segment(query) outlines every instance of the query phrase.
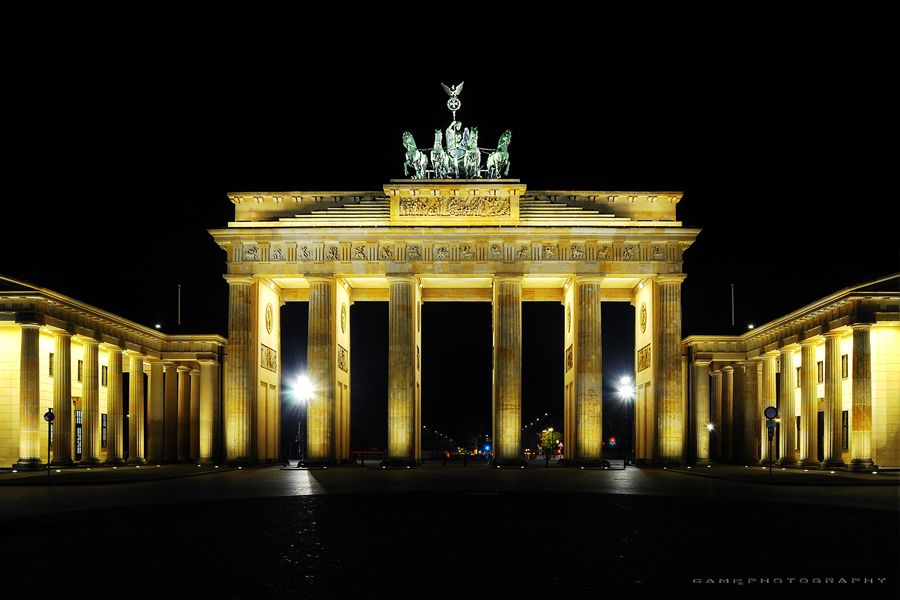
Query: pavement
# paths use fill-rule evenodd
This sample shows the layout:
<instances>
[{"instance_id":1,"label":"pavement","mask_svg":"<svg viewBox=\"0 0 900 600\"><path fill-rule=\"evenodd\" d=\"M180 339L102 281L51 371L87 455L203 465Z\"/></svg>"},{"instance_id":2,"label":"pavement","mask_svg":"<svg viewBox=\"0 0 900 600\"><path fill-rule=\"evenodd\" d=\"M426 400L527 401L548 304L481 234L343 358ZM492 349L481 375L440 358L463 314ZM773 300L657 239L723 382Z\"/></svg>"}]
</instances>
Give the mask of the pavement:
<instances>
[{"instance_id":1,"label":"pavement","mask_svg":"<svg viewBox=\"0 0 900 600\"><path fill-rule=\"evenodd\" d=\"M93 582L133 598L183 597L210 598L455 598L484 595L499 599L532 596L576 597L628 595L637 599L671 592L699 597L898 597L898 530L900 473L891 470L866 473L732 466L668 469L637 467L585 470L541 463L526 469L493 469L478 463L437 462L413 469L382 469L369 464L310 470L269 466L246 468L173 465L18 472L0 470L0 582L10 598L40 590L46 594L67 593Z\"/></svg>"}]
</instances>

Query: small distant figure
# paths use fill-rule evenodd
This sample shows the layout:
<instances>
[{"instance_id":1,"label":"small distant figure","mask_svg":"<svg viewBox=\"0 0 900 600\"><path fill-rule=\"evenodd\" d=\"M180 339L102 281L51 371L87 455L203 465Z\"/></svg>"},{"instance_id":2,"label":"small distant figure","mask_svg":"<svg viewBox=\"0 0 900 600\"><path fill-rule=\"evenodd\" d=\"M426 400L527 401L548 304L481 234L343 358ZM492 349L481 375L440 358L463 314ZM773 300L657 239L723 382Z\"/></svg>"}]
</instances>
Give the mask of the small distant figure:
<instances>
[{"instance_id":1,"label":"small distant figure","mask_svg":"<svg viewBox=\"0 0 900 600\"><path fill-rule=\"evenodd\" d=\"M290 465L290 463L286 453L282 453L283 465L283 467L289 467Z\"/></svg>"}]
</instances>

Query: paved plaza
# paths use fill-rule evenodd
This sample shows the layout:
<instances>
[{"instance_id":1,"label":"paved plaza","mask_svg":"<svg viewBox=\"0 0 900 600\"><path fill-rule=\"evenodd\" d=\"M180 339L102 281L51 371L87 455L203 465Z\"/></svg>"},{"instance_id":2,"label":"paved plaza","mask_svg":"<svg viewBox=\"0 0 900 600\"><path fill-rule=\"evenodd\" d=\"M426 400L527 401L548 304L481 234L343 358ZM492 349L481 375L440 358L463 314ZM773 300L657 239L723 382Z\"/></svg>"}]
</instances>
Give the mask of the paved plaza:
<instances>
[{"instance_id":1,"label":"paved plaza","mask_svg":"<svg viewBox=\"0 0 900 600\"><path fill-rule=\"evenodd\" d=\"M680 589L696 595L754 597L791 591L804 597L851 593L871 599L896 593L898 473L860 474L736 467L585 470L542 465L525 469L491 469L482 464L436 463L410 470L352 466L311 471L265 467L239 469L172 465L24 473L0 472L0 560L5 590L64 591L98 580L133 597L259 598L314 594L316 598L458 597L475 594L507 599L528 594L647 594Z\"/></svg>"}]
</instances>

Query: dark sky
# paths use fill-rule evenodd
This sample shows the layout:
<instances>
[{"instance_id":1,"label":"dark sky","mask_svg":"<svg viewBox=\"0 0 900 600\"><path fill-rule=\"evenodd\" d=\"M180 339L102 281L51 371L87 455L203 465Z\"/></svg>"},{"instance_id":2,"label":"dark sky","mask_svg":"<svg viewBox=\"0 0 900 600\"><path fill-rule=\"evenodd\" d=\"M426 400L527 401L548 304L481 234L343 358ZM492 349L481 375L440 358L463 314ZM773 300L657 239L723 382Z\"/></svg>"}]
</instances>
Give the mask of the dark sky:
<instances>
[{"instance_id":1,"label":"dark sky","mask_svg":"<svg viewBox=\"0 0 900 600\"><path fill-rule=\"evenodd\" d=\"M302 14L237 19L230 24L157 15L130 16L89 27L83 15L22 23L7 77L5 132L7 182L0 273L41 285L139 322L175 332L177 285L181 284L184 331L226 333L227 285L222 278L225 256L205 230L222 227L234 215L227 191L377 190L390 179L403 177L401 133L409 129L425 147L431 132L450 123L440 83L465 83L459 121L479 128L482 141L491 143L506 129L512 129L510 177L521 179L531 190L560 189L684 191L677 213L685 225L704 229L685 256L684 333L730 332L730 284L735 284L738 329L771 320L841 288L898 271L898 123L895 92L896 54L887 18L876 15L706 15L702 22L684 14L609 20L577 14L489 22L471 17L347 22L318 10ZM425 306L424 391L441 398L422 409L438 428L489 428L482 415L489 410L490 374L473 365L490 365L490 305ZM526 372L543 374L546 384L528 383L523 418L528 422L548 404L561 406L562 362L560 355L561 306L526 305ZM387 306L356 304L354 309L353 399L383 396L380 372L386 371ZM630 368L630 306L616 305L603 312L606 380ZM481 320L472 354L460 352L459 328L442 326ZM306 331L296 332L297 350L285 339L282 357L302 365ZM304 304L285 311L285 325L305 322Z\"/></svg>"}]
</instances>

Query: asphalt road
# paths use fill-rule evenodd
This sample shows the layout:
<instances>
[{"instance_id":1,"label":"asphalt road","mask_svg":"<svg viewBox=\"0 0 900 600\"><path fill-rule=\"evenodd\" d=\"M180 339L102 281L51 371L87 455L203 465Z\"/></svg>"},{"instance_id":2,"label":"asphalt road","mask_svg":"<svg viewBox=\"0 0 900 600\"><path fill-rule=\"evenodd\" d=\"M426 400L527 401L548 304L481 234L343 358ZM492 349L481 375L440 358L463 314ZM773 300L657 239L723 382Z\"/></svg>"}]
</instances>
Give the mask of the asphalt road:
<instances>
[{"instance_id":1,"label":"asphalt road","mask_svg":"<svg viewBox=\"0 0 900 600\"><path fill-rule=\"evenodd\" d=\"M0 473L0 579L4 593L76 594L95 586L134 597L267 598L295 596L321 598L490 598L652 597L669 592L704 597L895 597L898 590L898 491L896 474L843 474L716 467L701 470L637 468L595 471L564 468L494 469L473 465L393 470L353 467L311 471L270 467L241 469L177 466L62 471L45 474Z\"/></svg>"}]
</instances>

